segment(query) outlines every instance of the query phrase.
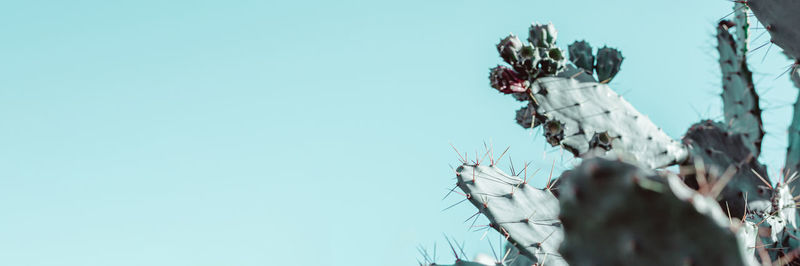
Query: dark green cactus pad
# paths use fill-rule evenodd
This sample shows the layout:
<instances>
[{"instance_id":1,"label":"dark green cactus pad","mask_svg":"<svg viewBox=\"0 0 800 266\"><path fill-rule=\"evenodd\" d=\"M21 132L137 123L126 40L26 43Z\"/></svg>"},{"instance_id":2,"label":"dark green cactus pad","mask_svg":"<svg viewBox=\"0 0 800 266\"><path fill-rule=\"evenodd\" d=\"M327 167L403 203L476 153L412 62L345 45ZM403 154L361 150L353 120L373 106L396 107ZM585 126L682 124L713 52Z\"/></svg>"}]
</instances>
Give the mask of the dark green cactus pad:
<instances>
[{"instance_id":1,"label":"dark green cactus pad","mask_svg":"<svg viewBox=\"0 0 800 266\"><path fill-rule=\"evenodd\" d=\"M728 222L713 200L699 196L683 185L676 176L666 177L627 163L600 159L587 159L576 169L563 173L560 188L561 218L565 232L565 239L559 251L571 266L598 265L744 265L736 237L727 227Z\"/></svg>"},{"instance_id":2,"label":"dark green cactus pad","mask_svg":"<svg viewBox=\"0 0 800 266\"><path fill-rule=\"evenodd\" d=\"M695 174L698 160L702 163L704 172L712 176L719 177L728 167L732 166L737 170L733 177L727 184L718 197L721 207L726 210L730 209L732 217L743 217L746 204L748 209L763 211L772 197L772 190L757 176L759 175L769 182L766 167L758 162L746 144L747 140L742 134L732 133L726 130L724 124L707 120L692 126L684 136L683 141L690 149L692 160L685 163L682 167L685 173L685 180L690 187L699 188ZM748 199L745 205L745 195Z\"/></svg>"},{"instance_id":3,"label":"dark green cactus pad","mask_svg":"<svg viewBox=\"0 0 800 266\"><path fill-rule=\"evenodd\" d=\"M771 35L771 42L781 47L785 53L796 60L800 59L800 14L800 1L794 0L748 0L746 2L752 12Z\"/></svg>"},{"instance_id":4,"label":"dark green cactus pad","mask_svg":"<svg viewBox=\"0 0 800 266\"><path fill-rule=\"evenodd\" d=\"M722 77L723 91L722 89L723 110L725 122L729 130L735 133L741 133L745 138L747 147L751 149L754 156L758 156L761 149L761 144L764 134L759 98L754 86L752 74L747 65L746 54L739 49L746 49L746 34L737 34L736 40L729 30L735 26L737 33L746 32L747 28L728 21L721 21L717 28L718 51L720 56L719 61Z\"/></svg>"}]
</instances>

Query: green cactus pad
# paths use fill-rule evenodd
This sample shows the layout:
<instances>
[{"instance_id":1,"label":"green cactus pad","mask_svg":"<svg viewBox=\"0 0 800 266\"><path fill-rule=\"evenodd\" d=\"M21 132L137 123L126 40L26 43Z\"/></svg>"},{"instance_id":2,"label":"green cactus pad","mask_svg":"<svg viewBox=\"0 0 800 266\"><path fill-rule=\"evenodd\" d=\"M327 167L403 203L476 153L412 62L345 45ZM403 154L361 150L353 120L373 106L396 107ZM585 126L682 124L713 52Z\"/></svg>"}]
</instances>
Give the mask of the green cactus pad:
<instances>
[{"instance_id":1,"label":"green cactus pad","mask_svg":"<svg viewBox=\"0 0 800 266\"><path fill-rule=\"evenodd\" d=\"M560 189L561 217L565 232L565 239L560 249L562 255L571 266L594 265L745 265L736 236L728 227L729 221L720 210L714 200L700 195L685 186L677 176L657 173L623 162L600 159L587 159L576 169L563 173Z\"/></svg>"}]
</instances>

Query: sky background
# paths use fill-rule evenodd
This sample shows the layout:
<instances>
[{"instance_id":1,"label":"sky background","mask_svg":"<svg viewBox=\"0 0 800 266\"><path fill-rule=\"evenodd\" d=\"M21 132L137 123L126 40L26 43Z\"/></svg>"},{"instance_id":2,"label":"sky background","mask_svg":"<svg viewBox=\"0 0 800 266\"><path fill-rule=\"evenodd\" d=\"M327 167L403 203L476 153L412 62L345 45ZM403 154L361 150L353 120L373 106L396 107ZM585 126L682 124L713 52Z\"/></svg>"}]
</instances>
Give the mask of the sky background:
<instances>
[{"instance_id":1,"label":"sky background","mask_svg":"<svg viewBox=\"0 0 800 266\"><path fill-rule=\"evenodd\" d=\"M680 138L688 127L702 118L721 119L720 80L713 34L716 22L731 11L732 4L724 0L622 1L155 1L0 1L0 252L0 265L67 265L414 265L420 257L416 248L421 245L431 250L437 242L439 262L450 262L443 233L465 243L467 255L491 251L486 240L499 241L496 233L481 241L482 232L471 232L463 221L474 212L467 202L442 212L459 197L442 198L455 181L450 165L459 162L449 143L472 153L490 142L498 149L510 146L509 157L519 164L526 160L546 174L555 159L555 175L570 166L569 157L546 145L542 137L513 123L520 104L488 87L488 69L501 62L493 45L511 31L525 38L531 21L555 23L561 48L583 38L596 47L606 45L619 48L625 57L621 72L610 85L673 138ZM762 100L766 130L762 159L774 178L783 163L791 107L797 93L782 73L790 63L775 46L752 52L750 62ZM767 34L752 42L752 48L766 43ZM540 173L532 182L542 185L548 176ZM754 38L765 30L753 30Z\"/></svg>"}]
</instances>

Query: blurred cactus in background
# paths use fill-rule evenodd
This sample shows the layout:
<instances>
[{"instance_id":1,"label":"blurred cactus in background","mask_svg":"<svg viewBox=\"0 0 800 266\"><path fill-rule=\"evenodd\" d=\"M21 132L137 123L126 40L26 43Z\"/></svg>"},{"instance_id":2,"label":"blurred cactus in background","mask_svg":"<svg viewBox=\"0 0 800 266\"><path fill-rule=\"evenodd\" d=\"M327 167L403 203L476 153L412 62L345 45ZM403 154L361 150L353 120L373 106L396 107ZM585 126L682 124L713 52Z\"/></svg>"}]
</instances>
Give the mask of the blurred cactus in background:
<instances>
[{"instance_id":1,"label":"blurred cactus in background","mask_svg":"<svg viewBox=\"0 0 800 266\"><path fill-rule=\"evenodd\" d=\"M469 220L483 214L491 223L485 226L498 232L508 241L501 255L491 259L483 257L470 262L450 244L457 259L454 265L800 265L800 237L797 207L800 160L800 97L795 105L784 170L776 183L767 175L766 167L758 162L764 132L759 101L747 60L751 12L767 30L775 43L795 62L788 71L794 85L800 87L800 0L749 0L734 2L732 17L722 19L716 27L717 47L722 78L723 121L702 120L688 129L681 141L673 140L608 85L620 71L624 58L619 50L607 47L594 50L588 41L578 41L569 45L566 53L556 46L557 32L553 24L532 24L525 42L512 34L497 43L497 51L506 64L491 68L489 76L491 87L525 104L515 115L516 122L524 128L541 128L547 143L562 148L582 160L576 167L548 180L544 189L528 185L529 167L505 173L495 165L507 152L497 154L488 146L483 156L467 157L459 155L461 164L455 169L456 181L454 190L478 209ZM439 265L424 251L422 265ZM675 165L678 173L665 169Z\"/></svg>"}]
</instances>

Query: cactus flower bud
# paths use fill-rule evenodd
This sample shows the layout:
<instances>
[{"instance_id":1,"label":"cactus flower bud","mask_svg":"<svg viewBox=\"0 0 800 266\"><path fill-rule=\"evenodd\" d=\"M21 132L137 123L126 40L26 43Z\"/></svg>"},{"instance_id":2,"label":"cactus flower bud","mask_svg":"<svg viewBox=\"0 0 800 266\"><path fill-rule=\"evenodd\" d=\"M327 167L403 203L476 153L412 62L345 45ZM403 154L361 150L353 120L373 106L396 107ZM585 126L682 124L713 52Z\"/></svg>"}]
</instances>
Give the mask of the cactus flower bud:
<instances>
[{"instance_id":1,"label":"cactus flower bud","mask_svg":"<svg viewBox=\"0 0 800 266\"><path fill-rule=\"evenodd\" d=\"M529 29L529 36L528 40L534 45L538 47L550 47L554 46L556 41L557 36L557 32L552 22L547 24L532 24Z\"/></svg>"},{"instance_id":2,"label":"cactus flower bud","mask_svg":"<svg viewBox=\"0 0 800 266\"><path fill-rule=\"evenodd\" d=\"M497 49L500 54L501 58L506 62L512 65L516 65L519 60L520 52L523 47L522 43L515 35L511 34L505 38L500 41L497 45Z\"/></svg>"},{"instance_id":3,"label":"cactus flower bud","mask_svg":"<svg viewBox=\"0 0 800 266\"><path fill-rule=\"evenodd\" d=\"M518 93L523 93L527 92L529 84L527 80L522 79L518 73L513 70L503 66L498 66L490 70L490 78L491 86L501 92L505 94Z\"/></svg>"}]
</instances>

